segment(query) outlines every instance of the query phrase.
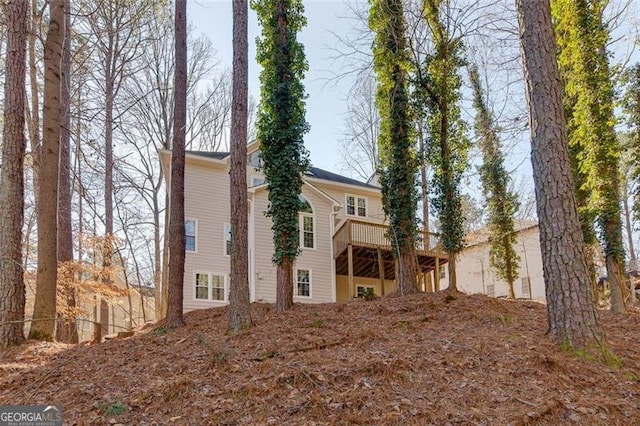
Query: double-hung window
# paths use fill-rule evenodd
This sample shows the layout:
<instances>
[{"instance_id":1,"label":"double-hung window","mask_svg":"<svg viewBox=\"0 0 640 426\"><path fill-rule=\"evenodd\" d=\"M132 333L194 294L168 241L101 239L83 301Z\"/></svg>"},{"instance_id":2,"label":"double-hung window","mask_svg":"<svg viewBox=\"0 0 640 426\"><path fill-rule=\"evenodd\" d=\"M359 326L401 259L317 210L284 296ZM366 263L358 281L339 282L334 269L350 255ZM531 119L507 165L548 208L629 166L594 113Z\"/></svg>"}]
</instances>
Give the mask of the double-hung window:
<instances>
[{"instance_id":1,"label":"double-hung window","mask_svg":"<svg viewBox=\"0 0 640 426\"><path fill-rule=\"evenodd\" d=\"M302 248L313 249L315 248L315 224L313 210L309 202L302 197L299 198L302 204L299 217L300 227L300 240Z\"/></svg>"},{"instance_id":2,"label":"double-hung window","mask_svg":"<svg viewBox=\"0 0 640 426\"><path fill-rule=\"evenodd\" d=\"M311 270L305 269L297 269L296 276L297 274L297 280L295 290L295 296L302 297L311 297Z\"/></svg>"},{"instance_id":3,"label":"double-hung window","mask_svg":"<svg viewBox=\"0 0 640 426\"><path fill-rule=\"evenodd\" d=\"M347 215L361 217L367 217L367 201L365 197L363 197L352 195L346 195L346 211Z\"/></svg>"},{"instance_id":4,"label":"double-hung window","mask_svg":"<svg viewBox=\"0 0 640 426\"><path fill-rule=\"evenodd\" d=\"M190 252L196 252L196 229L197 231L196 221L188 219L189 220L185 220L185 251Z\"/></svg>"},{"instance_id":5,"label":"double-hung window","mask_svg":"<svg viewBox=\"0 0 640 426\"><path fill-rule=\"evenodd\" d=\"M198 300L202 300L225 301L225 275L197 272L195 275L195 298Z\"/></svg>"},{"instance_id":6,"label":"double-hung window","mask_svg":"<svg viewBox=\"0 0 640 426\"><path fill-rule=\"evenodd\" d=\"M224 227L224 254L228 256L232 255L231 254L232 235L231 230L231 225L229 224L225 224Z\"/></svg>"}]
</instances>

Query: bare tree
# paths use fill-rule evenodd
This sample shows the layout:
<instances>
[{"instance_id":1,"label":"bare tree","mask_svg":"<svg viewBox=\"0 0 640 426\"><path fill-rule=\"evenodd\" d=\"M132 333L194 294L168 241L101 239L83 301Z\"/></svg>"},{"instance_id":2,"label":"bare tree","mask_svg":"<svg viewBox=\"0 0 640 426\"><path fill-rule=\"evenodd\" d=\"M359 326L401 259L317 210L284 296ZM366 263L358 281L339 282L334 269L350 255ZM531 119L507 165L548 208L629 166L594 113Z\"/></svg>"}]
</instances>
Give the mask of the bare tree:
<instances>
[{"instance_id":1,"label":"bare tree","mask_svg":"<svg viewBox=\"0 0 640 426\"><path fill-rule=\"evenodd\" d=\"M37 211L38 231L38 268L33 318L29 335L31 339L50 340L54 337L56 309L57 271L57 212L60 133L62 121L60 110L61 71L60 67L63 47L65 5L63 0L50 0L49 5L49 27L45 44L44 62L45 66L45 82L43 116L43 138L41 151L38 156L40 160Z\"/></svg>"},{"instance_id":2,"label":"bare tree","mask_svg":"<svg viewBox=\"0 0 640 426\"><path fill-rule=\"evenodd\" d=\"M231 197L230 208L232 241L231 248L231 268L229 300L230 304L229 315L229 330L236 332L252 325L248 269L248 214L247 191L247 160L248 88L248 4L247 0L234 0L233 5L233 85L232 106L230 190Z\"/></svg>"},{"instance_id":3,"label":"bare tree","mask_svg":"<svg viewBox=\"0 0 640 426\"><path fill-rule=\"evenodd\" d=\"M186 0L175 0L175 42L174 111L173 141L171 163L170 227L169 242L169 269L168 296L166 326L171 328L184 326L183 311L183 294L185 251L184 196L185 154L185 146L187 99L187 33Z\"/></svg>"},{"instance_id":4,"label":"bare tree","mask_svg":"<svg viewBox=\"0 0 640 426\"><path fill-rule=\"evenodd\" d=\"M567 131L562 98L562 87L555 53L557 49L553 31L549 1L538 1L516 0L517 7L531 129L532 161L536 189L537 209L540 225L540 237L546 292L550 337L558 343L570 347L583 348L593 343L604 344L604 338L597 319L578 214L567 144Z\"/></svg>"},{"instance_id":5,"label":"bare tree","mask_svg":"<svg viewBox=\"0 0 640 426\"><path fill-rule=\"evenodd\" d=\"M25 92L27 28L28 18L28 3L24 1L16 1L6 4L7 22L6 70L5 74L2 155L2 164L0 172L0 254L0 348L22 343L24 339L23 326L25 311L25 289L22 265L22 235L24 204L24 192L25 118Z\"/></svg>"}]
</instances>

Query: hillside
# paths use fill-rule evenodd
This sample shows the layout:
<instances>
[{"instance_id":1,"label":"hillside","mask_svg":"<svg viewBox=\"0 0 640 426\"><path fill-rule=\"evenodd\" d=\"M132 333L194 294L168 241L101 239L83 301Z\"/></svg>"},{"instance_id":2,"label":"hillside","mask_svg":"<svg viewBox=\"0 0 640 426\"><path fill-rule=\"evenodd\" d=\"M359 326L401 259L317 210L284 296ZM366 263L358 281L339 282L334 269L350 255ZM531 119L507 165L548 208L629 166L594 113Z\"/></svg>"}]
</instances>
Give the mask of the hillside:
<instances>
[{"instance_id":1,"label":"hillside","mask_svg":"<svg viewBox=\"0 0 640 426\"><path fill-rule=\"evenodd\" d=\"M292 312L278 316L271 305L254 304L255 328L235 336L226 336L227 308L218 308L188 313L186 328L170 332L151 326L131 338L78 347L59 344L33 342L0 354L0 404L63 404L65 424L212 424L237 425L368 424L437 425L556 424L623 425L640 424L640 345L638 337L640 314L622 317L605 312L601 316L612 348L624 362L619 369L590 362L559 350L545 338L545 306L531 302L498 300L479 296L448 296L441 293L330 305L297 305Z\"/></svg>"}]
</instances>

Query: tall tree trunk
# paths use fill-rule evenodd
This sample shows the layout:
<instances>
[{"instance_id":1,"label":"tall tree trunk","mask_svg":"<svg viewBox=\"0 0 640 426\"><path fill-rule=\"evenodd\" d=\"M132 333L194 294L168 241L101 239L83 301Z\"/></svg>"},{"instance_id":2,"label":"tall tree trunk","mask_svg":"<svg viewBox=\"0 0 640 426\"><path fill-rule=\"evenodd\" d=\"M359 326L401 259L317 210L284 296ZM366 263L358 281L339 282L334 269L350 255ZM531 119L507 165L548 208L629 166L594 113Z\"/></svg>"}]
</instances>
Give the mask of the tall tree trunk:
<instances>
[{"instance_id":1,"label":"tall tree trunk","mask_svg":"<svg viewBox=\"0 0 640 426\"><path fill-rule=\"evenodd\" d=\"M231 269L229 299L229 329L235 332L250 327L252 323L251 312L248 267L248 216L246 159L247 155L248 88L248 0L233 0L233 77L231 131L230 209L232 242L231 247Z\"/></svg>"},{"instance_id":2,"label":"tall tree trunk","mask_svg":"<svg viewBox=\"0 0 640 426\"><path fill-rule=\"evenodd\" d=\"M281 313L292 308L293 306L293 288L294 284L293 279L293 261L288 258L284 258L281 264L277 265L277 284L276 307L277 312Z\"/></svg>"},{"instance_id":3,"label":"tall tree trunk","mask_svg":"<svg viewBox=\"0 0 640 426\"><path fill-rule=\"evenodd\" d=\"M2 157L2 167L0 171L0 243L0 348L19 344L24 341L25 289L22 266L22 234L24 206L24 157L26 148L25 134L25 108L26 90L25 86L26 70L26 55L28 11L28 3L24 1L13 1L6 4L7 26L6 63L5 74Z\"/></svg>"},{"instance_id":4,"label":"tall tree trunk","mask_svg":"<svg viewBox=\"0 0 640 426\"><path fill-rule=\"evenodd\" d=\"M70 176L71 160L70 135L70 78L71 66L70 19L69 0L64 0L65 6L65 24L63 50L61 68L61 78L62 82L61 95L61 113L62 120L60 146L60 156L58 192L58 259L59 265L67 265L63 272L67 279L63 281L62 288L67 312L58 313L59 320L57 330L57 339L62 342L77 343L78 339L75 317L74 311L76 306L75 288L72 283L74 271L69 268L69 263L73 261L73 244L71 206L71 180Z\"/></svg>"},{"instance_id":5,"label":"tall tree trunk","mask_svg":"<svg viewBox=\"0 0 640 426\"><path fill-rule=\"evenodd\" d=\"M185 249L184 196L185 156L187 81L187 33L186 0L175 0L175 54L174 117L171 171L170 223L169 246L169 275L166 326L171 328L184 326L183 309L183 296Z\"/></svg>"},{"instance_id":6,"label":"tall tree trunk","mask_svg":"<svg viewBox=\"0 0 640 426\"><path fill-rule=\"evenodd\" d=\"M28 124L31 154L33 162L32 168L33 172L33 180L34 194L37 202L38 196L39 174L39 166L40 162L39 157L41 146L40 121L39 82L36 53L36 42L38 39L41 17L37 0L32 0L31 5L31 15L30 30L28 34L29 72L30 84L31 106L30 110L31 116Z\"/></svg>"},{"instance_id":7,"label":"tall tree trunk","mask_svg":"<svg viewBox=\"0 0 640 426\"><path fill-rule=\"evenodd\" d=\"M417 277L417 265L415 253L412 253L412 249L405 249L399 256L398 263L399 267L398 288L398 293L404 295L412 294L418 292Z\"/></svg>"},{"instance_id":8,"label":"tall tree trunk","mask_svg":"<svg viewBox=\"0 0 640 426\"><path fill-rule=\"evenodd\" d=\"M63 42L65 5L63 0L49 0L50 20L44 51L45 79L43 114L43 140L40 161L39 187L37 208L38 216L38 265L33 320L29 334L31 338L42 340L52 340L54 336L56 308L57 270L57 203L60 136L62 123L60 114L61 72L62 46Z\"/></svg>"},{"instance_id":9,"label":"tall tree trunk","mask_svg":"<svg viewBox=\"0 0 640 426\"><path fill-rule=\"evenodd\" d=\"M563 107L562 88L556 58L557 49L553 31L549 0L539 1L516 0L526 87L532 143L532 159L538 214L540 222L540 239L546 288L549 334L553 340L560 344L576 348L589 346L594 343L604 343L603 333L599 325L593 299L577 207L567 144L567 130Z\"/></svg>"}]
</instances>

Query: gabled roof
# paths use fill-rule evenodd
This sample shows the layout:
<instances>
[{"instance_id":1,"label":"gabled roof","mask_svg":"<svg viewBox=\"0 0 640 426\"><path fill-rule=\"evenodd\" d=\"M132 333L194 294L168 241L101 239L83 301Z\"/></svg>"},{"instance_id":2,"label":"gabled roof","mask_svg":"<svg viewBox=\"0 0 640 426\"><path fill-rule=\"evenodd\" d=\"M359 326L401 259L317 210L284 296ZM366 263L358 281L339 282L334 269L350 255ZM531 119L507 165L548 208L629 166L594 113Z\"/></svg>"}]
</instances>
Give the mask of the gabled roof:
<instances>
[{"instance_id":1,"label":"gabled roof","mask_svg":"<svg viewBox=\"0 0 640 426\"><path fill-rule=\"evenodd\" d=\"M378 189L380 188L369 183L362 182L357 180L328 171L315 167L309 167L306 176L311 178L315 178L320 180L344 184L373 189ZM192 151L186 151L186 154L219 160L224 160L229 156L229 152Z\"/></svg>"}]
</instances>

